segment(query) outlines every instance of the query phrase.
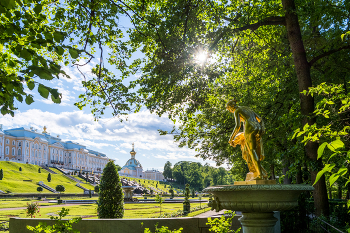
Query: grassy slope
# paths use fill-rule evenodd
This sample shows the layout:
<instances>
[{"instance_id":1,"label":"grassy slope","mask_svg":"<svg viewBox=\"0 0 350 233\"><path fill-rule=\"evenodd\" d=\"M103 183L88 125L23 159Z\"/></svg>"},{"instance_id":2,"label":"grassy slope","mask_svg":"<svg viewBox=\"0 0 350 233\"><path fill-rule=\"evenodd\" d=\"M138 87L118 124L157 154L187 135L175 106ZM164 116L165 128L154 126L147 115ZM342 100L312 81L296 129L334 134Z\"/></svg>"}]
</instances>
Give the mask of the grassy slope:
<instances>
[{"instance_id":1,"label":"grassy slope","mask_svg":"<svg viewBox=\"0 0 350 233\"><path fill-rule=\"evenodd\" d=\"M0 169L3 169L4 175L3 180L0 180L0 190L6 192L8 191L12 193L37 193L37 182L42 181L47 185L53 188L60 184L64 186L66 189L65 193L82 193L83 190L75 186L76 182L74 182L62 175L61 173L57 174L51 174L51 182L47 181L48 172L42 168L40 173L38 173L39 166L35 165L27 164L23 164L12 162L0 161ZM88 184L84 185L84 187L90 188L93 190L93 186ZM52 193L45 189L42 193ZM19 167L21 167L23 171L19 171ZM22 180L33 180L29 182Z\"/></svg>"}]
</instances>

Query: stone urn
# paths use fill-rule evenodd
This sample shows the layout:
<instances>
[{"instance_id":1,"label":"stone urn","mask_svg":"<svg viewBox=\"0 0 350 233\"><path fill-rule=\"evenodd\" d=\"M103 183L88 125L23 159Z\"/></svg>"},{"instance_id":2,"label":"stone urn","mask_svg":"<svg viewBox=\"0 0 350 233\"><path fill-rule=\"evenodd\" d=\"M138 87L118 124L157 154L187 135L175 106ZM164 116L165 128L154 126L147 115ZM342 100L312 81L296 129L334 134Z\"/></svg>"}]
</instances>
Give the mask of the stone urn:
<instances>
[{"instance_id":1,"label":"stone urn","mask_svg":"<svg viewBox=\"0 0 350 233\"><path fill-rule=\"evenodd\" d=\"M238 220L241 222L243 229L243 233L273 233L275 224L276 224L277 220L273 215L273 211L283 211L292 209L298 205L298 197L301 192L314 190L313 186L297 184L285 185L275 184L269 185L231 185L208 187L202 191L213 194L214 199L210 204L211 207L217 211L224 209L235 211L242 211L242 217Z\"/></svg>"},{"instance_id":2,"label":"stone urn","mask_svg":"<svg viewBox=\"0 0 350 233\"><path fill-rule=\"evenodd\" d=\"M133 191L136 187L137 189L137 186L122 186L122 188L124 192L124 198L128 200L132 201Z\"/></svg>"}]
</instances>

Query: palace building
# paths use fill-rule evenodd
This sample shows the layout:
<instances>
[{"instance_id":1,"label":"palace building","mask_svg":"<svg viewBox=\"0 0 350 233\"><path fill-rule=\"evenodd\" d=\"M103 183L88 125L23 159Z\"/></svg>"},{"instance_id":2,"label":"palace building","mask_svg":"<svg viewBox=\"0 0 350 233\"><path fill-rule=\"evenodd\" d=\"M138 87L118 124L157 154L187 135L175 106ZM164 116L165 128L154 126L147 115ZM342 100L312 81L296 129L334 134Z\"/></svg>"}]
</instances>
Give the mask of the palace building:
<instances>
[{"instance_id":1,"label":"palace building","mask_svg":"<svg viewBox=\"0 0 350 233\"><path fill-rule=\"evenodd\" d=\"M157 170L153 169L151 170L143 171L143 168L140 162L136 159L135 158L136 153L134 149L134 142L132 145L132 150L130 151L131 157L125 164L119 172L119 175L122 176L137 178L146 179L156 180L161 181L159 180L164 180L164 177L162 173Z\"/></svg>"},{"instance_id":2,"label":"palace building","mask_svg":"<svg viewBox=\"0 0 350 233\"><path fill-rule=\"evenodd\" d=\"M86 148L86 146L70 141L62 141L57 134L57 137L51 136L47 131L45 126L41 134L32 128L28 129L22 127L13 129L3 130L0 124L0 160L9 161L14 161L52 167L60 167L69 170L76 170L101 173L103 169L110 159L105 154L92 150Z\"/></svg>"}]
</instances>

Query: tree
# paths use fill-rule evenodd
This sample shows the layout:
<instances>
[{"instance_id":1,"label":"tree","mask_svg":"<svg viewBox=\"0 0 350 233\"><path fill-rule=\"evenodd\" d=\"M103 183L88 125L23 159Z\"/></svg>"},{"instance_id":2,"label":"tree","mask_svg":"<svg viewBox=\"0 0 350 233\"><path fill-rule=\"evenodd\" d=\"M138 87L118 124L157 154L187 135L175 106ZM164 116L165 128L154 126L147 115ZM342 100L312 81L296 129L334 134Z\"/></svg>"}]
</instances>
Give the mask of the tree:
<instances>
[{"instance_id":1,"label":"tree","mask_svg":"<svg viewBox=\"0 0 350 233\"><path fill-rule=\"evenodd\" d=\"M0 169L0 179L1 181L4 177L3 173L3 169Z\"/></svg>"},{"instance_id":2,"label":"tree","mask_svg":"<svg viewBox=\"0 0 350 233\"><path fill-rule=\"evenodd\" d=\"M47 181L50 182L51 182L51 173L49 173L47 177Z\"/></svg>"},{"instance_id":3,"label":"tree","mask_svg":"<svg viewBox=\"0 0 350 233\"><path fill-rule=\"evenodd\" d=\"M56 191L60 193L65 192L65 187L62 185L57 185L55 188Z\"/></svg>"},{"instance_id":4,"label":"tree","mask_svg":"<svg viewBox=\"0 0 350 233\"><path fill-rule=\"evenodd\" d=\"M168 161L167 161L164 166L164 169L163 174L165 179L172 179L172 167L171 169L172 164Z\"/></svg>"},{"instance_id":5,"label":"tree","mask_svg":"<svg viewBox=\"0 0 350 233\"><path fill-rule=\"evenodd\" d=\"M98 205L97 209L99 218L122 218L124 214L124 197L118 172L116 167L113 161L109 161L103 170L103 173L100 182L99 188L100 188L98 201Z\"/></svg>"},{"instance_id":6,"label":"tree","mask_svg":"<svg viewBox=\"0 0 350 233\"><path fill-rule=\"evenodd\" d=\"M19 171L22 171L22 169L23 168L19 167Z\"/></svg>"},{"instance_id":7,"label":"tree","mask_svg":"<svg viewBox=\"0 0 350 233\"><path fill-rule=\"evenodd\" d=\"M41 173L41 168L38 168L38 173Z\"/></svg>"},{"instance_id":8,"label":"tree","mask_svg":"<svg viewBox=\"0 0 350 233\"><path fill-rule=\"evenodd\" d=\"M189 202L190 194L190 188L189 190L190 185L188 184L186 184L185 188L185 192L184 194L185 198L183 204L183 210L186 215L189 211L190 213L190 200Z\"/></svg>"},{"instance_id":9,"label":"tree","mask_svg":"<svg viewBox=\"0 0 350 233\"><path fill-rule=\"evenodd\" d=\"M94 187L94 190L97 194L99 191L99 185L97 185Z\"/></svg>"},{"instance_id":10,"label":"tree","mask_svg":"<svg viewBox=\"0 0 350 233\"><path fill-rule=\"evenodd\" d=\"M43 190L44 189L40 186L39 187L38 185L37 190L40 194ZM38 199L41 199L41 195L40 195Z\"/></svg>"},{"instance_id":11,"label":"tree","mask_svg":"<svg viewBox=\"0 0 350 233\"><path fill-rule=\"evenodd\" d=\"M161 206L164 200L160 194L157 194L155 198L155 200L158 204L159 202L160 208L160 217L161 215Z\"/></svg>"}]
</instances>

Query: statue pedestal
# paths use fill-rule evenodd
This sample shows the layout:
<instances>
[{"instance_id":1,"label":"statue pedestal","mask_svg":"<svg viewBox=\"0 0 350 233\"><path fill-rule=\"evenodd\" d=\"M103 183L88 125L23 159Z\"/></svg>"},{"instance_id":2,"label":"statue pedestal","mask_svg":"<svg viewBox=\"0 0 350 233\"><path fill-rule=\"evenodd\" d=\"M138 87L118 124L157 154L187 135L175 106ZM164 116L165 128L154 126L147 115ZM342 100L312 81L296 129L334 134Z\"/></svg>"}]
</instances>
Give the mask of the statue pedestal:
<instances>
[{"instance_id":1,"label":"statue pedestal","mask_svg":"<svg viewBox=\"0 0 350 233\"><path fill-rule=\"evenodd\" d=\"M253 185L243 184L245 185L233 185L228 185L209 187L203 190L203 192L212 193L215 199L208 204L217 211L224 209L235 211L242 211L242 216L239 220L243 227L243 233L274 233L274 227L277 221L277 220L273 215L273 211L280 211L292 209L298 205L298 197L302 191L313 191L315 189L309 185L302 185L298 184L288 185L275 184L271 185L266 184L260 185L259 184ZM253 182L259 182L265 180L256 180Z\"/></svg>"},{"instance_id":2,"label":"statue pedestal","mask_svg":"<svg viewBox=\"0 0 350 233\"><path fill-rule=\"evenodd\" d=\"M274 213L273 212L270 212L266 213L242 213L242 217L238 219L241 222L243 231L245 233L274 233L274 227L277 221L277 218L273 217Z\"/></svg>"}]
</instances>

